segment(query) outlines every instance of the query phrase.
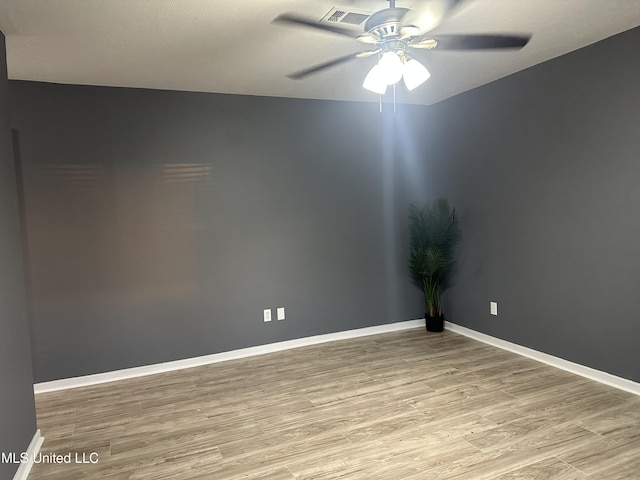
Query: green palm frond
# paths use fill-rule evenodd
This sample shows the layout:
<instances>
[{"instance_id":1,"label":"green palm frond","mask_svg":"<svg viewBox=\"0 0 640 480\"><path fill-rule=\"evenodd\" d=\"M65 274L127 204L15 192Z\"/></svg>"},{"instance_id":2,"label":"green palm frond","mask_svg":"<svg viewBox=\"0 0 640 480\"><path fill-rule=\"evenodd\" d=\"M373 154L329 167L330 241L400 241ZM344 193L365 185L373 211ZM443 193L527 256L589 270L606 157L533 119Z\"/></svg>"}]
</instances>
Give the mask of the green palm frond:
<instances>
[{"instance_id":1,"label":"green palm frond","mask_svg":"<svg viewBox=\"0 0 640 480\"><path fill-rule=\"evenodd\" d=\"M430 314L440 313L440 293L447 285L450 276L455 266L455 255L460 233L455 209L451 208L446 199L439 199L433 202L419 205L411 204L409 208L409 235L410 239L409 268L414 283L424 291L426 308Z\"/></svg>"}]
</instances>

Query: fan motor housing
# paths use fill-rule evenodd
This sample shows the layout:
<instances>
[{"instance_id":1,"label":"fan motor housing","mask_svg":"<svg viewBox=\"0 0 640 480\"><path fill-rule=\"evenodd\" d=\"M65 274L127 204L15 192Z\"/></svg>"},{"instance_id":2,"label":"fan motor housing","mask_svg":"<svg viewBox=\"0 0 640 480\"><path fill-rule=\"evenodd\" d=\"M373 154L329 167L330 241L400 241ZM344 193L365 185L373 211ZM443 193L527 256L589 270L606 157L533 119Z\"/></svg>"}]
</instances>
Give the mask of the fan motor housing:
<instances>
[{"instance_id":1,"label":"fan motor housing","mask_svg":"<svg viewBox=\"0 0 640 480\"><path fill-rule=\"evenodd\" d=\"M387 8L374 13L369 17L365 23L364 28L365 31L373 35L379 39L383 39L400 35L400 27L401 21L404 16L409 10L408 8L397 7L399 8Z\"/></svg>"}]
</instances>

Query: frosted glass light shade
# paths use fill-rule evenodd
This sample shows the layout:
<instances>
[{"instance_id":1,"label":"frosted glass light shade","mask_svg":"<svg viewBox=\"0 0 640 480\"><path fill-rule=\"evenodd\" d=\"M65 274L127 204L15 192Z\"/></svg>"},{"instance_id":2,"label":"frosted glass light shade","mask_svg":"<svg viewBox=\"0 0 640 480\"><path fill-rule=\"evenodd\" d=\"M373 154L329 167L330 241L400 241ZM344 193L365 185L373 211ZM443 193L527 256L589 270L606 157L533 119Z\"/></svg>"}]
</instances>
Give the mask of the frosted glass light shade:
<instances>
[{"instance_id":1,"label":"frosted glass light shade","mask_svg":"<svg viewBox=\"0 0 640 480\"><path fill-rule=\"evenodd\" d=\"M402 78L403 72L403 64L398 54L393 51L385 51L380 59L378 65L382 73L381 73L387 85L391 85L397 83Z\"/></svg>"},{"instance_id":2,"label":"frosted glass light shade","mask_svg":"<svg viewBox=\"0 0 640 480\"><path fill-rule=\"evenodd\" d=\"M430 76L430 72L419 62L414 59L412 59L404 64L402 75L405 84L408 90L411 91L426 81Z\"/></svg>"},{"instance_id":3,"label":"frosted glass light shade","mask_svg":"<svg viewBox=\"0 0 640 480\"><path fill-rule=\"evenodd\" d=\"M378 94L382 95L385 93L387 86L384 76L378 64L376 64L369 72L365 78L363 84L364 88Z\"/></svg>"}]
</instances>

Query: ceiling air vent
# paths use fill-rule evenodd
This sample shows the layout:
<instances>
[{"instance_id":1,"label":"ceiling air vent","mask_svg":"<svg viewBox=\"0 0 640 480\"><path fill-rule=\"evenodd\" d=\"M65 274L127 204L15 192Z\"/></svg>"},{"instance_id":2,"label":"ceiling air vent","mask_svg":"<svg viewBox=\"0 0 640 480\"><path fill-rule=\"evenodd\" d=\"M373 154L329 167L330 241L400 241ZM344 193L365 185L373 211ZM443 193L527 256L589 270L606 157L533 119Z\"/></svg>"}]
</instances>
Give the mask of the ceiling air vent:
<instances>
[{"instance_id":1,"label":"ceiling air vent","mask_svg":"<svg viewBox=\"0 0 640 480\"><path fill-rule=\"evenodd\" d=\"M368 19L369 15L352 12L349 12L344 15L340 21L343 23L346 23L354 25L360 25Z\"/></svg>"},{"instance_id":2,"label":"ceiling air vent","mask_svg":"<svg viewBox=\"0 0 640 480\"><path fill-rule=\"evenodd\" d=\"M346 11L340 10L335 10L327 19L328 22L339 22L347 13Z\"/></svg>"},{"instance_id":3,"label":"ceiling air vent","mask_svg":"<svg viewBox=\"0 0 640 480\"><path fill-rule=\"evenodd\" d=\"M339 24L345 27L355 27L359 29L371 14L370 12L362 11L355 11L351 9L339 8L333 7L320 21L320 23L324 23Z\"/></svg>"}]
</instances>

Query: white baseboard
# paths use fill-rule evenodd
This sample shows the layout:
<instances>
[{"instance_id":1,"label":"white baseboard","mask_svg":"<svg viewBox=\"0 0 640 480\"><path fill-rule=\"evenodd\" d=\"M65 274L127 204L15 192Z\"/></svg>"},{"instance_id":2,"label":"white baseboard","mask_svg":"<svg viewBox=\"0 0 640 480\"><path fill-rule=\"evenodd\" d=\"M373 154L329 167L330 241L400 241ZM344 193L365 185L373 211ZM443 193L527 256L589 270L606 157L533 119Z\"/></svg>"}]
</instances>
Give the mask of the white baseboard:
<instances>
[{"instance_id":1,"label":"white baseboard","mask_svg":"<svg viewBox=\"0 0 640 480\"><path fill-rule=\"evenodd\" d=\"M35 394L94 385L104 383L178 370L269 353L334 341L415 328L424 326L424 319L417 319L333 333L320 335L285 341L203 356L151 365L125 369L97 374L38 383L33 386Z\"/></svg>"},{"instance_id":2,"label":"white baseboard","mask_svg":"<svg viewBox=\"0 0 640 480\"><path fill-rule=\"evenodd\" d=\"M97 374L38 383L33 386L35 394L87 386L167 372L275 352L334 341L415 328L424 327L424 319L417 319L333 333L314 336L203 356L151 365L131 368ZM445 329L512 352L633 394L640 395L640 384L627 379L594 369L488 335L450 322L445 322Z\"/></svg>"},{"instance_id":3,"label":"white baseboard","mask_svg":"<svg viewBox=\"0 0 640 480\"><path fill-rule=\"evenodd\" d=\"M491 336L450 322L446 322L444 327L448 330L491 345L541 362L584 377L610 386L633 394L640 395L640 384L630 380L572 362L538 351Z\"/></svg>"},{"instance_id":4,"label":"white baseboard","mask_svg":"<svg viewBox=\"0 0 640 480\"><path fill-rule=\"evenodd\" d=\"M13 478L13 480L27 480L30 472L34 463L34 460L39 451L44 440L44 437L41 436L41 432L38 428L35 433L26 452L28 456L28 462L20 464L20 465Z\"/></svg>"}]
</instances>

